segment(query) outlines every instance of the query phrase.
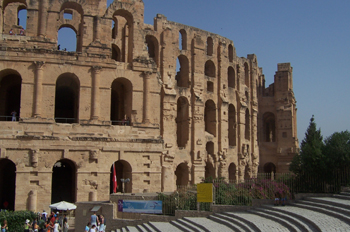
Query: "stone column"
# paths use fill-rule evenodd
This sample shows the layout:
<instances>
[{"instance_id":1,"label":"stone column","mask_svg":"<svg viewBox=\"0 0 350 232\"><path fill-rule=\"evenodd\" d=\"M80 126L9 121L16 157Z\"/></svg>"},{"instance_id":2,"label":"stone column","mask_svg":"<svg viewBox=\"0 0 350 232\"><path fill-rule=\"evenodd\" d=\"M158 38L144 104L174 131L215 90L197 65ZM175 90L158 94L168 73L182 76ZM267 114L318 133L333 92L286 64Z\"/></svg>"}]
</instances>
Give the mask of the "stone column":
<instances>
[{"instance_id":1,"label":"stone column","mask_svg":"<svg viewBox=\"0 0 350 232\"><path fill-rule=\"evenodd\" d=\"M143 81L144 79L143 99L144 97L143 106L143 123L149 123L150 121L150 115L151 111L150 104L150 97L149 99L150 93L150 89L149 84L150 80L151 72L143 72L144 77Z\"/></svg>"},{"instance_id":2,"label":"stone column","mask_svg":"<svg viewBox=\"0 0 350 232\"><path fill-rule=\"evenodd\" d=\"M40 117L42 112L41 108L42 104L42 88L43 74L43 70L44 62L42 61L35 61L34 63L36 67L35 77L34 92L34 111L33 116L36 117Z\"/></svg>"},{"instance_id":3,"label":"stone column","mask_svg":"<svg viewBox=\"0 0 350 232\"><path fill-rule=\"evenodd\" d=\"M99 91L100 87L100 73L102 69L102 67L98 66L93 66L92 69L92 91L91 110L91 118L92 120L96 120L99 119L100 110L100 95Z\"/></svg>"},{"instance_id":4,"label":"stone column","mask_svg":"<svg viewBox=\"0 0 350 232\"><path fill-rule=\"evenodd\" d=\"M37 200L37 190L31 190L28 195L28 210L34 212L36 212Z\"/></svg>"},{"instance_id":5,"label":"stone column","mask_svg":"<svg viewBox=\"0 0 350 232\"><path fill-rule=\"evenodd\" d=\"M39 15L40 13L39 21L39 25L38 32L39 36L40 36L44 37L46 34L46 29L47 21L46 23L47 17L47 0L41 0L40 3L40 10Z\"/></svg>"}]
</instances>

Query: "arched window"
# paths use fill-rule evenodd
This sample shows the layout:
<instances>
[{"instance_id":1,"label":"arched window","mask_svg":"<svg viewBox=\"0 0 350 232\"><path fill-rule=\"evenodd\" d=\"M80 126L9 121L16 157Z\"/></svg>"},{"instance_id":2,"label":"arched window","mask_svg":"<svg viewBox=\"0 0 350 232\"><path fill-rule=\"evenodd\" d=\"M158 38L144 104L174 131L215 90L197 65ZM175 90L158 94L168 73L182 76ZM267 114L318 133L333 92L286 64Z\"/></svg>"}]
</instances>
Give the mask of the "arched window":
<instances>
[{"instance_id":1,"label":"arched window","mask_svg":"<svg viewBox=\"0 0 350 232\"><path fill-rule=\"evenodd\" d=\"M207 40L207 54L208 56L212 56L213 54L213 39L210 37L208 37Z\"/></svg>"},{"instance_id":2,"label":"arched window","mask_svg":"<svg viewBox=\"0 0 350 232\"><path fill-rule=\"evenodd\" d=\"M205 104L205 110L204 114L205 124L205 131L213 135L214 136L216 136L216 108L215 104L212 100L208 100Z\"/></svg>"},{"instance_id":3,"label":"arched window","mask_svg":"<svg viewBox=\"0 0 350 232\"><path fill-rule=\"evenodd\" d=\"M26 29L27 8L26 1L24 0L14 0L8 1L10 0L6 1L3 1L3 23L3 30L5 34L9 33L11 29L14 35L15 34L19 35L21 28Z\"/></svg>"},{"instance_id":4,"label":"arched window","mask_svg":"<svg viewBox=\"0 0 350 232\"><path fill-rule=\"evenodd\" d=\"M130 164L127 161L123 160L119 160L113 164L115 165L111 167L110 182L110 193L113 193L113 187L114 172L113 168L114 166L115 170L117 181L117 187L116 192L125 193L132 193L132 168ZM129 182L125 182L125 184L120 180L122 179L129 179Z\"/></svg>"},{"instance_id":5,"label":"arched window","mask_svg":"<svg viewBox=\"0 0 350 232\"><path fill-rule=\"evenodd\" d=\"M15 211L15 200L16 178L16 166L11 160L7 159L0 159L0 202L2 210L6 203L4 202L7 202L7 210Z\"/></svg>"},{"instance_id":6,"label":"arched window","mask_svg":"<svg viewBox=\"0 0 350 232\"><path fill-rule=\"evenodd\" d=\"M213 61L209 60L205 63L205 75L209 77L216 77L216 72L215 63L214 65Z\"/></svg>"},{"instance_id":7,"label":"arched window","mask_svg":"<svg viewBox=\"0 0 350 232\"><path fill-rule=\"evenodd\" d=\"M178 147L185 147L188 141L189 137L189 105L188 100L184 97L180 97L177 102L177 116L176 120L177 126L177 143Z\"/></svg>"},{"instance_id":8,"label":"arched window","mask_svg":"<svg viewBox=\"0 0 350 232\"><path fill-rule=\"evenodd\" d=\"M179 71L177 73L175 77L177 84L178 87L183 87L188 88L189 86L189 62L186 56L182 55L181 54L178 58Z\"/></svg>"},{"instance_id":9,"label":"arched window","mask_svg":"<svg viewBox=\"0 0 350 232\"><path fill-rule=\"evenodd\" d=\"M71 27L67 27L63 26L65 27L61 27L58 32L58 43L57 41L60 50L69 51L77 51L77 38L76 33ZM67 39L68 38L70 39Z\"/></svg>"},{"instance_id":10,"label":"arched window","mask_svg":"<svg viewBox=\"0 0 350 232\"><path fill-rule=\"evenodd\" d=\"M229 62L233 62L233 46L231 43L228 47L228 52Z\"/></svg>"},{"instance_id":11,"label":"arched window","mask_svg":"<svg viewBox=\"0 0 350 232\"><path fill-rule=\"evenodd\" d=\"M274 175L276 172L276 166L271 162L267 163L264 165L264 172L269 174L273 173Z\"/></svg>"},{"instance_id":12,"label":"arched window","mask_svg":"<svg viewBox=\"0 0 350 232\"><path fill-rule=\"evenodd\" d=\"M236 146L236 113L235 108L231 103L229 106L229 111L228 128L229 126L228 130L229 146Z\"/></svg>"},{"instance_id":13,"label":"arched window","mask_svg":"<svg viewBox=\"0 0 350 232\"><path fill-rule=\"evenodd\" d=\"M15 111L18 117L20 115L21 95L21 87L22 79L18 72L14 70L7 69L0 72L0 120L3 121L7 121L5 120L11 121L11 112Z\"/></svg>"},{"instance_id":14,"label":"arched window","mask_svg":"<svg viewBox=\"0 0 350 232\"><path fill-rule=\"evenodd\" d=\"M119 62L123 61L121 59L121 53L120 49L117 45L113 44L112 47L112 59Z\"/></svg>"},{"instance_id":15,"label":"arched window","mask_svg":"<svg viewBox=\"0 0 350 232\"><path fill-rule=\"evenodd\" d=\"M245 63L244 66L245 80L245 84L248 88L249 86L249 68L247 63Z\"/></svg>"},{"instance_id":16,"label":"arched window","mask_svg":"<svg viewBox=\"0 0 350 232\"><path fill-rule=\"evenodd\" d=\"M250 116L249 111L250 110L246 109L245 116L245 139L250 140Z\"/></svg>"},{"instance_id":17,"label":"arched window","mask_svg":"<svg viewBox=\"0 0 350 232\"><path fill-rule=\"evenodd\" d=\"M158 66L159 49L159 45L157 40L154 36L150 35L147 35L146 38L147 47L148 51L149 57L153 59L157 65Z\"/></svg>"},{"instance_id":18,"label":"arched window","mask_svg":"<svg viewBox=\"0 0 350 232\"><path fill-rule=\"evenodd\" d=\"M124 78L119 78L113 81L111 88L112 88L111 93L111 121L113 125L131 125L130 118L131 120L132 102L132 85L130 81L128 79Z\"/></svg>"},{"instance_id":19,"label":"arched window","mask_svg":"<svg viewBox=\"0 0 350 232\"><path fill-rule=\"evenodd\" d=\"M229 166L228 170L229 176L229 182L231 183L235 183L237 181L236 174L237 168L236 170L236 165L233 163L232 162Z\"/></svg>"},{"instance_id":20,"label":"arched window","mask_svg":"<svg viewBox=\"0 0 350 232\"><path fill-rule=\"evenodd\" d=\"M276 141L275 130L276 130L275 125L275 116L273 113L269 112L263 114L263 141L268 142L274 142Z\"/></svg>"},{"instance_id":21,"label":"arched window","mask_svg":"<svg viewBox=\"0 0 350 232\"><path fill-rule=\"evenodd\" d=\"M185 30L183 29L182 28L179 32L179 49L182 50L187 50L187 34Z\"/></svg>"},{"instance_id":22,"label":"arched window","mask_svg":"<svg viewBox=\"0 0 350 232\"><path fill-rule=\"evenodd\" d=\"M235 88L235 72L233 68L233 67L230 66L228 69L228 87L233 88Z\"/></svg>"},{"instance_id":23,"label":"arched window","mask_svg":"<svg viewBox=\"0 0 350 232\"><path fill-rule=\"evenodd\" d=\"M176 184L178 187L181 186L187 186L189 183L189 168L187 164L187 163L182 162L184 163L179 164L176 169L175 173L176 179Z\"/></svg>"},{"instance_id":24,"label":"arched window","mask_svg":"<svg viewBox=\"0 0 350 232\"><path fill-rule=\"evenodd\" d=\"M55 121L58 123L78 123L79 101L79 92L80 84L78 79L75 75L70 73L66 73L61 75L57 80L56 83L55 106Z\"/></svg>"},{"instance_id":25,"label":"arched window","mask_svg":"<svg viewBox=\"0 0 350 232\"><path fill-rule=\"evenodd\" d=\"M66 159L58 160L54 165L52 169L52 178L51 203L56 203L60 201L75 202L76 200L76 168L74 163L70 160Z\"/></svg>"}]
</instances>

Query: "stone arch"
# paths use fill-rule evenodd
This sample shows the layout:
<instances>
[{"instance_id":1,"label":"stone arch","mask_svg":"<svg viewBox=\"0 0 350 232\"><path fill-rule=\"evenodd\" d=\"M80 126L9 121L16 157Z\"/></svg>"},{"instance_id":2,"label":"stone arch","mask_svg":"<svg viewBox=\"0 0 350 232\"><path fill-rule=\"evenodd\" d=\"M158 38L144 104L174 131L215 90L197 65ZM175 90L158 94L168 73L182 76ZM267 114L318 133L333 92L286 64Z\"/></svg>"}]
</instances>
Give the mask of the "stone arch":
<instances>
[{"instance_id":1,"label":"stone arch","mask_svg":"<svg viewBox=\"0 0 350 232\"><path fill-rule=\"evenodd\" d=\"M210 60L208 60L205 64L205 76L212 77L214 77L215 79L216 75L216 70L214 62Z\"/></svg>"},{"instance_id":2,"label":"stone arch","mask_svg":"<svg viewBox=\"0 0 350 232\"><path fill-rule=\"evenodd\" d=\"M245 139L250 140L250 114L248 109L246 109L245 114Z\"/></svg>"},{"instance_id":3,"label":"stone arch","mask_svg":"<svg viewBox=\"0 0 350 232\"><path fill-rule=\"evenodd\" d=\"M67 40L67 36L69 36L70 40L71 39L73 40L68 42L72 44L75 43L75 48L74 46L72 50L68 49L67 51L73 51L73 52L77 51L81 51L81 48L78 49L78 42L77 29L72 25L68 24L65 24L61 25L57 33L57 46L60 45L60 49L61 49L65 48L61 46L65 43L66 45L68 44L65 42L64 41ZM75 37L75 41L71 38Z\"/></svg>"},{"instance_id":4,"label":"stone arch","mask_svg":"<svg viewBox=\"0 0 350 232\"><path fill-rule=\"evenodd\" d=\"M229 181L230 183L234 183L237 182L236 173L237 171L236 164L232 162L229 166L228 170L229 176Z\"/></svg>"},{"instance_id":5,"label":"stone arch","mask_svg":"<svg viewBox=\"0 0 350 232\"><path fill-rule=\"evenodd\" d=\"M180 55L178 58L179 64L180 64L180 68L175 77L177 84L178 87L183 87L188 88L189 86L189 62L188 58L184 55Z\"/></svg>"},{"instance_id":6,"label":"stone arch","mask_svg":"<svg viewBox=\"0 0 350 232\"><path fill-rule=\"evenodd\" d=\"M180 97L177 102L177 115L176 119L177 127L177 143L178 147L186 147L189 137L189 104L187 98L183 97Z\"/></svg>"},{"instance_id":7,"label":"stone arch","mask_svg":"<svg viewBox=\"0 0 350 232\"><path fill-rule=\"evenodd\" d=\"M265 174L266 173L270 174L273 173L271 172L276 173L276 167L274 163L270 162L269 162L265 164L263 168Z\"/></svg>"},{"instance_id":8,"label":"stone arch","mask_svg":"<svg viewBox=\"0 0 350 232\"><path fill-rule=\"evenodd\" d=\"M112 38L114 34L114 39L115 39L118 46L120 46L122 54L122 60L130 63L132 62L133 54L133 38L134 24L134 20L133 15L127 10L123 9L119 9L114 12L114 13L112 17L115 23L114 25L114 29L112 29Z\"/></svg>"},{"instance_id":9,"label":"stone arch","mask_svg":"<svg viewBox=\"0 0 350 232\"><path fill-rule=\"evenodd\" d=\"M275 116L274 114L270 112L267 112L263 114L263 141L266 142L275 142L276 140L276 129L275 120Z\"/></svg>"},{"instance_id":10,"label":"stone arch","mask_svg":"<svg viewBox=\"0 0 350 232\"><path fill-rule=\"evenodd\" d=\"M77 187L76 180L76 166L74 162L68 159L61 159L54 164L52 170L52 180L51 199L51 203L56 203L60 201L75 202L76 200L76 185Z\"/></svg>"},{"instance_id":11,"label":"stone arch","mask_svg":"<svg viewBox=\"0 0 350 232\"><path fill-rule=\"evenodd\" d=\"M64 73L58 77L56 82L55 103L55 121L58 123L77 123L79 120L79 104L80 84L79 80L74 73Z\"/></svg>"},{"instance_id":12,"label":"stone arch","mask_svg":"<svg viewBox=\"0 0 350 232\"><path fill-rule=\"evenodd\" d=\"M3 27L3 32L8 33L12 28L14 34L20 34L20 29L23 27L18 27L20 24L18 15L21 10L27 10L28 5L26 0L5 0L2 2L2 6L3 14L2 13L3 24L0 26ZM14 29L13 25L14 26L16 27Z\"/></svg>"},{"instance_id":13,"label":"stone arch","mask_svg":"<svg viewBox=\"0 0 350 232\"><path fill-rule=\"evenodd\" d=\"M159 44L157 38L152 35L146 35L146 40L147 48L149 56L149 57L153 59L157 66L159 66Z\"/></svg>"},{"instance_id":14,"label":"stone arch","mask_svg":"<svg viewBox=\"0 0 350 232\"><path fill-rule=\"evenodd\" d=\"M179 49L182 50L187 50L187 32L183 29L182 28L179 32Z\"/></svg>"},{"instance_id":15,"label":"stone arch","mask_svg":"<svg viewBox=\"0 0 350 232\"><path fill-rule=\"evenodd\" d=\"M189 168L187 163L183 162L178 165L175 172L176 180L176 184L178 187L181 186L187 186L189 183Z\"/></svg>"},{"instance_id":16,"label":"stone arch","mask_svg":"<svg viewBox=\"0 0 350 232\"><path fill-rule=\"evenodd\" d=\"M132 168L129 162L128 162L124 160L119 160L115 162L114 161L115 172L116 170L117 186L117 192L119 192L124 193L124 189L126 194L127 193L132 193ZM110 177L110 193L113 193L113 164L110 169L111 172ZM128 179L131 180L124 185L123 182L120 180L122 179Z\"/></svg>"},{"instance_id":17,"label":"stone arch","mask_svg":"<svg viewBox=\"0 0 350 232\"><path fill-rule=\"evenodd\" d=\"M10 69L5 69L0 72L0 120L2 121L11 120L11 112L16 111L18 116L20 116L21 100L21 89L22 79L20 75L17 71Z\"/></svg>"},{"instance_id":18,"label":"stone arch","mask_svg":"<svg viewBox=\"0 0 350 232\"><path fill-rule=\"evenodd\" d=\"M5 209L13 211L15 210L15 201L16 179L16 166L11 160L7 159L0 159L0 207L1 209Z\"/></svg>"},{"instance_id":19,"label":"stone arch","mask_svg":"<svg viewBox=\"0 0 350 232\"><path fill-rule=\"evenodd\" d=\"M213 46L213 39L210 37L208 37L207 40L207 48L206 46L207 50L207 54L208 56L212 56L213 54L213 49L214 51Z\"/></svg>"},{"instance_id":20,"label":"stone arch","mask_svg":"<svg viewBox=\"0 0 350 232\"><path fill-rule=\"evenodd\" d=\"M236 82L235 78L236 80L235 76L235 72L233 68L233 67L230 66L228 69L228 87L233 88L235 88L235 80Z\"/></svg>"},{"instance_id":21,"label":"stone arch","mask_svg":"<svg viewBox=\"0 0 350 232\"><path fill-rule=\"evenodd\" d=\"M233 104L230 104L229 106L228 123L228 130L229 146L236 146L236 112L235 108Z\"/></svg>"},{"instance_id":22,"label":"stone arch","mask_svg":"<svg viewBox=\"0 0 350 232\"><path fill-rule=\"evenodd\" d=\"M205 107L204 117L205 123L205 131L213 135L214 136L216 136L216 106L214 102L215 101L209 100L207 102L206 100Z\"/></svg>"},{"instance_id":23,"label":"stone arch","mask_svg":"<svg viewBox=\"0 0 350 232\"><path fill-rule=\"evenodd\" d=\"M111 58L116 61L119 62L123 61L122 60L121 57L121 53L120 49L116 44L112 44L112 56Z\"/></svg>"},{"instance_id":24,"label":"stone arch","mask_svg":"<svg viewBox=\"0 0 350 232\"><path fill-rule=\"evenodd\" d=\"M233 62L233 54L234 56L233 52L234 53L233 49L233 45L231 44L229 44L228 48L228 52L229 62Z\"/></svg>"},{"instance_id":25,"label":"stone arch","mask_svg":"<svg viewBox=\"0 0 350 232\"><path fill-rule=\"evenodd\" d=\"M245 80L245 84L249 89L249 67L247 63L244 63L244 68Z\"/></svg>"},{"instance_id":26,"label":"stone arch","mask_svg":"<svg viewBox=\"0 0 350 232\"><path fill-rule=\"evenodd\" d=\"M113 125L120 125L122 124L126 125L130 125L131 114L132 108L132 96L133 88L132 84L128 79L121 77L114 80L111 86L111 113L110 118ZM127 120L126 122L124 121Z\"/></svg>"}]
</instances>

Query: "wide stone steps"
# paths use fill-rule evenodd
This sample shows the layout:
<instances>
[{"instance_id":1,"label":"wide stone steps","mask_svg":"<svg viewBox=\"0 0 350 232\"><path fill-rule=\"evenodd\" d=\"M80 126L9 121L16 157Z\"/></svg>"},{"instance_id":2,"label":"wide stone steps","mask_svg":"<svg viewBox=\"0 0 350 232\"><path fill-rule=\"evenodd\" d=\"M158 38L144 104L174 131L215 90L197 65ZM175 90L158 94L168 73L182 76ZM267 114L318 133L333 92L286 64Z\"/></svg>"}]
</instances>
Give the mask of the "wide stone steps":
<instances>
[{"instance_id":1,"label":"wide stone steps","mask_svg":"<svg viewBox=\"0 0 350 232\"><path fill-rule=\"evenodd\" d=\"M189 232L223 232L227 231L246 232L307 232L350 231L350 194L346 193L335 194L333 197L310 197L285 206L279 206L265 205L245 211L217 213L206 217L186 217L169 222L149 222L133 227L131 225L115 231L144 232L178 232L182 231Z\"/></svg>"}]
</instances>

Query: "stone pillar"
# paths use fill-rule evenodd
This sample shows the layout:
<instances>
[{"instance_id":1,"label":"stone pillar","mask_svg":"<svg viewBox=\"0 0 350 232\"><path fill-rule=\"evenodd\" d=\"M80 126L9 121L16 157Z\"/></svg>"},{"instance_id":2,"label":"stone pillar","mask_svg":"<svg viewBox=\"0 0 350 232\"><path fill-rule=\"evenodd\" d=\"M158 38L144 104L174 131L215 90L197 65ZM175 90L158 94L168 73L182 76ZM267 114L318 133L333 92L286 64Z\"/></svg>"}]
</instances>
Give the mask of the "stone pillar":
<instances>
[{"instance_id":1,"label":"stone pillar","mask_svg":"<svg viewBox=\"0 0 350 232\"><path fill-rule=\"evenodd\" d=\"M176 186L174 182L174 172L172 166L162 166L162 192L172 192L176 190L175 187Z\"/></svg>"},{"instance_id":2,"label":"stone pillar","mask_svg":"<svg viewBox=\"0 0 350 232\"><path fill-rule=\"evenodd\" d=\"M39 9L40 9L39 16L39 25L38 32L39 36L44 37L46 34L47 16L47 0L41 0L39 4L40 4Z\"/></svg>"},{"instance_id":3,"label":"stone pillar","mask_svg":"<svg viewBox=\"0 0 350 232\"><path fill-rule=\"evenodd\" d=\"M149 84L150 80L151 72L143 72L144 80L143 78L144 82L143 97L144 98L143 105L143 123L149 123L150 121L150 115L151 111L150 104L150 89Z\"/></svg>"},{"instance_id":4,"label":"stone pillar","mask_svg":"<svg viewBox=\"0 0 350 232\"><path fill-rule=\"evenodd\" d=\"M32 190L29 192L28 199L28 210L34 212L36 212L37 198L37 192L36 190Z\"/></svg>"},{"instance_id":5,"label":"stone pillar","mask_svg":"<svg viewBox=\"0 0 350 232\"><path fill-rule=\"evenodd\" d=\"M36 117L40 117L42 112L41 108L42 104L42 88L43 74L43 70L44 62L42 61L35 61L34 63L36 67L35 77L34 92L34 111L33 116Z\"/></svg>"},{"instance_id":6,"label":"stone pillar","mask_svg":"<svg viewBox=\"0 0 350 232\"><path fill-rule=\"evenodd\" d=\"M98 119L100 115L100 92L99 93L100 85L100 74L102 67L98 66L93 66L92 69L92 91L91 110L91 118L92 120L96 120Z\"/></svg>"}]
</instances>

